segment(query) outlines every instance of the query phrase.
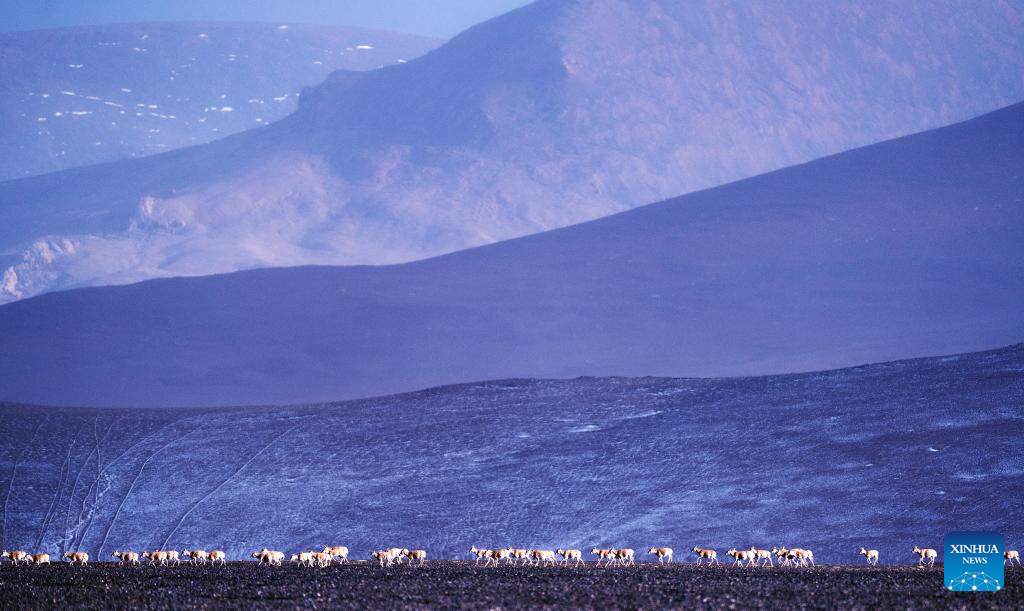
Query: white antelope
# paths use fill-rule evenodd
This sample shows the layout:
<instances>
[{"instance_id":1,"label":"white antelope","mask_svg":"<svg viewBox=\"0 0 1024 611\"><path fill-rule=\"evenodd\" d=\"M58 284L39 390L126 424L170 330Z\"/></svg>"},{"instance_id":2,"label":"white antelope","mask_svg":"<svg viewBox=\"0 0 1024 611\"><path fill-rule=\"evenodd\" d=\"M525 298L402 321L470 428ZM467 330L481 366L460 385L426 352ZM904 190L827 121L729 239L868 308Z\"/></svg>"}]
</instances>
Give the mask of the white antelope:
<instances>
[{"instance_id":1,"label":"white antelope","mask_svg":"<svg viewBox=\"0 0 1024 611\"><path fill-rule=\"evenodd\" d=\"M509 553L508 558L514 566L518 564L520 560L527 562L529 561L529 550L522 548L510 548L512 547L506 549Z\"/></svg>"},{"instance_id":2,"label":"white antelope","mask_svg":"<svg viewBox=\"0 0 1024 611\"><path fill-rule=\"evenodd\" d=\"M29 562L36 565L50 564L50 558L49 554L45 553L39 553L37 554L32 554L29 558Z\"/></svg>"},{"instance_id":3,"label":"white antelope","mask_svg":"<svg viewBox=\"0 0 1024 611\"><path fill-rule=\"evenodd\" d=\"M532 562L538 565L546 564L554 565L557 563L554 552L551 550L530 550L530 558Z\"/></svg>"},{"instance_id":4,"label":"white antelope","mask_svg":"<svg viewBox=\"0 0 1024 611\"><path fill-rule=\"evenodd\" d=\"M780 548L773 547L770 552L775 555L780 561L780 565L785 566L789 565L789 557L788 559L789 550L784 547Z\"/></svg>"},{"instance_id":5,"label":"white antelope","mask_svg":"<svg viewBox=\"0 0 1024 611\"><path fill-rule=\"evenodd\" d=\"M349 550L346 546L325 546L322 552L332 554L332 559L338 559L340 563L344 563L348 560Z\"/></svg>"},{"instance_id":6,"label":"white antelope","mask_svg":"<svg viewBox=\"0 0 1024 611\"><path fill-rule=\"evenodd\" d=\"M911 551L919 556L919 560L918 565L922 566L926 564L929 566L933 566L938 553L935 549L927 548L920 548L916 545Z\"/></svg>"},{"instance_id":7,"label":"white antelope","mask_svg":"<svg viewBox=\"0 0 1024 611\"><path fill-rule=\"evenodd\" d=\"M474 546L470 548L469 553L475 556L475 564L479 564L480 559L489 559L491 550L485 549L481 549Z\"/></svg>"},{"instance_id":8,"label":"white antelope","mask_svg":"<svg viewBox=\"0 0 1024 611\"><path fill-rule=\"evenodd\" d=\"M787 558L793 566L807 566L809 562L812 567L814 564L813 551L801 548L793 548L789 550L788 549Z\"/></svg>"},{"instance_id":9,"label":"white antelope","mask_svg":"<svg viewBox=\"0 0 1024 611\"><path fill-rule=\"evenodd\" d=\"M496 567L503 559L507 563L512 561L511 554L507 548L498 548L500 549L489 550L486 557L485 566L495 565Z\"/></svg>"},{"instance_id":10,"label":"white antelope","mask_svg":"<svg viewBox=\"0 0 1024 611\"><path fill-rule=\"evenodd\" d=\"M29 560L29 556L27 552L20 550L9 551L5 550L0 553L0 558L9 558L14 565L24 562L27 563Z\"/></svg>"},{"instance_id":11,"label":"white antelope","mask_svg":"<svg viewBox=\"0 0 1024 611\"><path fill-rule=\"evenodd\" d=\"M563 563L567 565L570 560L574 560L575 562L574 566L578 566L583 562L582 557L582 550L569 550L559 549L555 552L563 558Z\"/></svg>"},{"instance_id":12,"label":"white antelope","mask_svg":"<svg viewBox=\"0 0 1024 611\"><path fill-rule=\"evenodd\" d=\"M136 565L140 564L139 554L132 551L112 551L112 557L118 558L121 564Z\"/></svg>"},{"instance_id":13,"label":"white antelope","mask_svg":"<svg viewBox=\"0 0 1024 611\"><path fill-rule=\"evenodd\" d=\"M168 560L168 554L166 551L144 551L141 557L149 559L151 565L158 565L163 566L167 564Z\"/></svg>"},{"instance_id":14,"label":"white antelope","mask_svg":"<svg viewBox=\"0 0 1024 611\"><path fill-rule=\"evenodd\" d=\"M263 565L280 566L283 562L285 556L283 552L270 550L264 548L257 552L253 552L251 556L259 561L259 564Z\"/></svg>"},{"instance_id":15,"label":"white antelope","mask_svg":"<svg viewBox=\"0 0 1024 611\"><path fill-rule=\"evenodd\" d=\"M600 548L592 548L591 553L597 557L597 566L601 566L602 560L606 561L606 565L610 564L613 554L614 550L610 549Z\"/></svg>"},{"instance_id":16,"label":"white antelope","mask_svg":"<svg viewBox=\"0 0 1024 611\"><path fill-rule=\"evenodd\" d=\"M739 550L732 548L726 552L728 556L734 557L734 565L742 565L743 560L747 562L747 566L753 566L755 562L754 554L749 550Z\"/></svg>"},{"instance_id":17,"label":"white antelope","mask_svg":"<svg viewBox=\"0 0 1024 611\"><path fill-rule=\"evenodd\" d=\"M390 566L397 561L399 552L394 551L398 548L391 548L391 549L375 551L371 555L374 559L378 560L381 567Z\"/></svg>"},{"instance_id":18,"label":"white antelope","mask_svg":"<svg viewBox=\"0 0 1024 611\"><path fill-rule=\"evenodd\" d=\"M222 565L226 564L226 555L224 551L218 550L214 550L209 553L209 557L211 564L218 564Z\"/></svg>"},{"instance_id":19,"label":"white antelope","mask_svg":"<svg viewBox=\"0 0 1024 611\"><path fill-rule=\"evenodd\" d=\"M1012 565L1015 560L1019 567L1021 564L1019 553L1019 551L1015 550L1008 550L1004 552L1004 565L1008 563Z\"/></svg>"},{"instance_id":20,"label":"white antelope","mask_svg":"<svg viewBox=\"0 0 1024 611\"><path fill-rule=\"evenodd\" d=\"M290 559L293 562L301 566L305 566L312 567L314 564L314 552L308 551L306 552L302 552L298 554L293 554Z\"/></svg>"},{"instance_id":21,"label":"white antelope","mask_svg":"<svg viewBox=\"0 0 1024 611\"><path fill-rule=\"evenodd\" d=\"M618 564L627 565L635 565L635 551L631 548L622 548L613 550L612 549L614 561Z\"/></svg>"},{"instance_id":22,"label":"white antelope","mask_svg":"<svg viewBox=\"0 0 1024 611\"><path fill-rule=\"evenodd\" d=\"M657 557L659 564L665 562L672 563L673 553L673 549L668 547L650 547L648 553Z\"/></svg>"},{"instance_id":23,"label":"white antelope","mask_svg":"<svg viewBox=\"0 0 1024 611\"><path fill-rule=\"evenodd\" d=\"M89 557L88 553L80 551L76 551L70 552L64 552L63 557L69 559L72 564L86 565L88 563Z\"/></svg>"},{"instance_id":24,"label":"white antelope","mask_svg":"<svg viewBox=\"0 0 1024 611\"><path fill-rule=\"evenodd\" d=\"M878 550L867 550L862 547L859 554L865 557L868 565L877 565L879 561L879 554Z\"/></svg>"},{"instance_id":25,"label":"white antelope","mask_svg":"<svg viewBox=\"0 0 1024 611\"><path fill-rule=\"evenodd\" d=\"M191 560L193 564L206 564L209 559L209 553L204 550L190 550L186 549L181 552L181 555Z\"/></svg>"},{"instance_id":26,"label":"white antelope","mask_svg":"<svg viewBox=\"0 0 1024 611\"><path fill-rule=\"evenodd\" d=\"M774 567L773 557L773 552L769 550L763 550L753 547L748 551L753 554L755 559L762 566L768 564Z\"/></svg>"},{"instance_id":27,"label":"white antelope","mask_svg":"<svg viewBox=\"0 0 1024 611\"><path fill-rule=\"evenodd\" d=\"M413 550L405 550L405 555L411 562L416 560L418 565L422 565L426 562L427 554L426 550L420 549L415 549Z\"/></svg>"},{"instance_id":28,"label":"white antelope","mask_svg":"<svg viewBox=\"0 0 1024 611\"><path fill-rule=\"evenodd\" d=\"M711 549L707 549L694 546L691 550L691 552L697 555L697 560L696 564L700 565L704 559L708 560L708 565L719 563L716 550Z\"/></svg>"}]
</instances>

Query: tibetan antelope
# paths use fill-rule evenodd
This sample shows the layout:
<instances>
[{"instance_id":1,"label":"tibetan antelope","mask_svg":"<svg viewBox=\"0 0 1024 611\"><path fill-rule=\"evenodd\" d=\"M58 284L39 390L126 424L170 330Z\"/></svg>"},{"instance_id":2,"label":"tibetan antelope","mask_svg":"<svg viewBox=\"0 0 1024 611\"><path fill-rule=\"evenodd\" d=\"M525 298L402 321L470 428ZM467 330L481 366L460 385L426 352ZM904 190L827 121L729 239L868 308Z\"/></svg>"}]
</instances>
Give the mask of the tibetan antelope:
<instances>
[{"instance_id":1,"label":"tibetan antelope","mask_svg":"<svg viewBox=\"0 0 1024 611\"><path fill-rule=\"evenodd\" d=\"M780 566L787 566L789 562L788 556L789 550L784 547L780 548L773 547L770 551L780 560Z\"/></svg>"},{"instance_id":2,"label":"tibetan antelope","mask_svg":"<svg viewBox=\"0 0 1024 611\"><path fill-rule=\"evenodd\" d=\"M877 565L879 560L879 554L878 550L867 550L862 547L859 554L865 557L868 565Z\"/></svg>"},{"instance_id":3,"label":"tibetan antelope","mask_svg":"<svg viewBox=\"0 0 1024 611\"><path fill-rule=\"evenodd\" d=\"M397 561L398 557L397 553L393 550L397 549L395 548L384 550L379 550L372 553L371 557L377 560L381 567L390 566Z\"/></svg>"},{"instance_id":4,"label":"tibetan antelope","mask_svg":"<svg viewBox=\"0 0 1024 611\"><path fill-rule=\"evenodd\" d=\"M20 550L9 551L5 550L0 553L0 557L5 558L9 558L12 562L12 564L16 565L23 562L28 562L28 558L29 556L27 552Z\"/></svg>"},{"instance_id":5,"label":"tibetan antelope","mask_svg":"<svg viewBox=\"0 0 1024 611\"><path fill-rule=\"evenodd\" d=\"M474 555L475 559L475 564L479 564L481 559L486 559L490 557L490 550L477 548L476 546L472 546L469 551L470 554Z\"/></svg>"},{"instance_id":6,"label":"tibetan antelope","mask_svg":"<svg viewBox=\"0 0 1024 611\"><path fill-rule=\"evenodd\" d=\"M529 562L529 550L522 548L510 548L512 547L506 549L509 553L509 559L514 566L518 565L520 560L525 562Z\"/></svg>"},{"instance_id":7,"label":"tibetan antelope","mask_svg":"<svg viewBox=\"0 0 1024 611\"><path fill-rule=\"evenodd\" d=\"M118 558L120 564L136 565L140 564L139 554L131 551L112 551L112 557Z\"/></svg>"},{"instance_id":8,"label":"tibetan antelope","mask_svg":"<svg viewBox=\"0 0 1024 611\"><path fill-rule=\"evenodd\" d=\"M270 550L264 548L259 551L251 553L251 557L257 559L260 565L265 565L278 566L282 565L285 556L283 552Z\"/></svg>"},{"instance_id":9,"label":"tibetan antelope","mask_svg":"<svg viewBox=\"0 0 1024 611\"><path fill-rule=\"evenodd\" d=\"M209 559L209 553L204 550L190 550L186 549L181 552L181 555L191 560L193 564L206 564Z\"/></svg>"},{"instance_id":10,"label":"tibetan antelope","mask_svg":"<svg viewBox=\"0 0 1024 611\"><path fill-rule=\"evenodd\" d=\"M691 549L691 552L697 555L697 560L696 564L700 565L704 559L708 560L708 565L715 564L719 564L716 551L712 549L706 549L695 546Z\"/></svg>"},{"instance_id":11,"label":"tibetan antelope","mask_svg":"<svg viewBox=\"0 0 1024 611\"><path fill-rule=\"evenodd\" d=\"M1008 550L1004 552L1004 565L1008 563L1012 565L1015 560L1019 567L1021 564L1019 555L1019 551L1015 550Z\"/></svg>"},{"instance_id":12,"label":"tibetan antelope","mask_svg":"<svg viewBox=\"0 0 1024 611\"><path fill-rule=\"evenodd\" d=\"M70 552L64 552L63 557L69 559L72 564L86 565L88 563L89 557L88 553L80 551L76 551Z\"/></svg>"},{"instance_id":13,"label":"tibetan antelope","mask_svg":"<svg viewBox=\"0 0 1024 611\"><path fill-rule=\"evenodd\" d=\"M344 563L348 560L349 549L345 546L325 546L322 552L331 554L333 559L338 559L340 563Z\"/></svg>"},{"instance_id":14,"label":"tibetan antelope","mask_svg":"<svg viewBox=\"0 0 1024 611\"><path fill-rule=\"evenodd\" d=\"M919 560L918 565L923 566L927 563L929 567L934 565L935 560L937 556L937 552L935 549L927 548L920 548L916 545L911 552L919 555Z\"/></svg>"},{"instance_id":15,"label":"tibetan antelope","mask_svg":"<svg viewBox=\"0 0 1024 611\"><path fill-rule=\"evenodd\" d=\"M774 567L773 557L773 552L769 550L760 550L752 546L749 552L753 554L755 559L763 567L766 563Z\"/></svg>"},{"instance_id":16,"label":"tibetan antelope","mask_svg":"<svg viewBox=\"0 0 1024 611\"><path fill-rule=\"evenodd\" d=\"M168 563L168 554L166 551L145 551L142 553L142 557L148 559L151 565L158 565L163 566Z\"/></svg>"},{"instance_id":17,"label":"tibetan antelope","mask_svg":"<svg viewBox=\"0 0 1024 611\"><path fill-rule=\"evenodd\" d=\"M592 548L591 553L598 558L597 562L597 566L601 566L602 560L607 561L605 565L610 564L614 550L602 548Z\"/></svg>"},{"instance_id":18,"label":"tibetan antelope","mask_svg":"<svg viewBox=\"0 0 1024 611\"><path fill-rule=\"evenodd\" d=\"M50 558L49 554L45 553L39 553L37 554L32 554L29 558L29 562L36 565L50 564Z\"/></svg>"},{"instance_id":19,"label":"tibetan antelope","mask_svg":"<svg viewBox=\"0 0 1024 611\"><path fill-rule=\"evenodd\" d=\"M416 549L412 550L405 550L404 554L411 562L416 560L418 565L422 565L426 562L427 552L422 549Z\"/></svg>"},{"instance_id":20,"label":"tibetan antelope","mask_svg":"<svg viewBox=\"0 0 1024 611\"><path fill-rule=\"evenodd\" d=\"M555 565L556 563L555 553L551 550L530 550L530 556L531 562L538 565L538 566L544 564Z\"/></svg>"},{"instance_id":21,"label":"tibetan antelope","mask_svg":"<svg viewBox=\"0 0 1024 611\"><path fill-rule=\"evenodd\" d=\"M666 547L653 547L649 549L649 555L655 555L658 559L659 564L664 563L662 562L672 563L673 553L672 548Z\"/></svg>"},{"instance_id":22,"label":"tibetan antelope","mask_svg":"<svg viewBox=\"0 0 1024 611\"><path fill-rule=\"evenodd\" d=\"M301 566L313 567L314 563L314 558L313 556L314 552L309 551L305 552L301 552L298 554L293 554L289 560Z\"/></svg>"},{"instance_id":23,"label":"tibetan antelope","mask_svg":"<svg viewBox=\"0 0 1024 611\"><path fill-rule=\"evenodd\" d=\"M507 548L501 548L497 549L491 550L487 553L485 566L495 565L496 567L503 559L507 563L512 561L511 554Z\"/></svg>"},{"instance_id":24,"label":"tibetan antelope","mask_svg":"<svg viewBox=\"0 0 1024 611\"><path fill-rule=\"evenodd\" d=\"M582 550L573 550L557 549L555 553L559 555L563 558L563 562L566 566L571 559L575 561L574 567L579 565L583 562L582 557Z\"/></svg>"},{"instance_id":25,"label":"tibetan antelope","mask_svg":"<svg viewBox=\"0 0 1024 611\"><path fill-rule=\"evenodd\" d=\"M209 557L211 564L218 564L218 563L222 565L226 564L226 555L224 551L218 550L214 550L209 553Z\"/></svg>"},{"instance_id":26,"label":"tibetan antelope","mask_svg":"<svg viewBox=\"0 0 1024 611\"><path fill-rule=\"evenodd\" d=\"M742 561L747 561L747 566L751 566L755 563L754 554L749 550L737 550L732 548L725 553L734 558L734 565L742 565Z\"/></svg>"},{"instance_id":27,"label":"tibetan antelope","mask_svg":"<svg viewBox=\"0 0 1024 611\"><path fill-rule=\"evenodd\" d=\"M631 548L612 549L612 558L617 564L621 563L623 565L635 565L635 551Z\"/></svg>"}]
</instances>

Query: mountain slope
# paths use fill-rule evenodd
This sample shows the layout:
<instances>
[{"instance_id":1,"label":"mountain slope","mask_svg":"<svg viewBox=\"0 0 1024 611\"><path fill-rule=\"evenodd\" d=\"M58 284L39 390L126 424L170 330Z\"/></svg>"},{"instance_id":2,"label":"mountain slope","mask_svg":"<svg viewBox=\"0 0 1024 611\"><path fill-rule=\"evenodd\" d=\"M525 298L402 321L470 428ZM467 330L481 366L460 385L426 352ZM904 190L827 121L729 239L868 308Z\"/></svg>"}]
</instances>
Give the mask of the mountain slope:
<instances>
[{"instance_id":1,"label":"mountain slope","mask_svg":"<svg viewBox=\"0 0 1024 611\"><path fill-rule=\"evenodd\" d=\"M420 60L367 73L338 72L304 96L299 112L269 128L182 153L0 185L0 265L11 269L0 291L9 300L59 288L125 282L170 275L196 275L278 265L388 263L406 261L575 223L869 143L962 120L1024 99L1023 3L1019 0L914 2L800 1L543 0L475 27Z\"/></svg>"},{"instance_id":2,"label":"mountain slope","mask_svg":"<svg viewBox=\"0 0 1024 611\"><path fill-rule=\"evenodd\" d=\"M408 264L379 267L307 267L258 270L211 277L155 280L128 286L84 289L39 296L0 307L0 393L5 400L62 405L153 406L291 403L377 395L451 383L505 377L562 377L582 375L744 375L801 371L989 348L1024 337L1024 103L961 124L879 144L576 226Z\"/></svg>"},{"instance_id":3,"label":"mountain slope","mask_svg":"<svg viewBox=\"0 0 1024 611\"><path fill-rule=\"evenodd\" d=\"M81 548L107 561L112 549L218 548L239 559L264 546L291 552L331 544L347 544L358 559L388 545L426 547L433 558L465 557L469 546L585 547L670 545L684 561L691 546L801 545L813 549L818 562L864 562L856 553L861 546L879 549L884 563L913 563L912 545L939 546L945 533L965 526L1003 532L1009 548L1021 542L1024 430L1024 346L985 353L883 364L821 373L742 379L591 378L563 381L511 380L441 388L400 396L309 407L202 410L72 409L0 405L0 489L5 495L1 546L54 552Z\"/></svg>"},{"instance_id":4,"label":"mountain slope","mask_svg":"<svg viewBox=\"0 0 1024 611\"><path fill-rule=\"evenodd\" d=\"M318 83L336 69L366 70L420 56L442 42L411 35L360 29L294 24L179 22L168 23L121 24L0 34L0 121L4 136L0 141L0 180L149 154L205 142L276 120L296 110L300 88Z\"/></svg>"}]
</instances>

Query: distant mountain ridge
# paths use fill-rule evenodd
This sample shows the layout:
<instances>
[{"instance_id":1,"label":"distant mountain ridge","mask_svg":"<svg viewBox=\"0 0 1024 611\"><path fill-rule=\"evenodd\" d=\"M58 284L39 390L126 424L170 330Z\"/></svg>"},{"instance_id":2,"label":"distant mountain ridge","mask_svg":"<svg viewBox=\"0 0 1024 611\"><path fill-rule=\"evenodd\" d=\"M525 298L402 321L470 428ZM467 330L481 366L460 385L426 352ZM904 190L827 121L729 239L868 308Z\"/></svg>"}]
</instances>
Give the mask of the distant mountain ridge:
<instances>
[{"instance_id":1,"label":"distant mountain ridge","mask_svg":"<svg viewBox=\"0 0 1024 611\"><path fill-rule=\"evenodd\" d=\"M296 109L300 88L318 83L336 69L365 70L414 58L443 42L424 37L365 29L283 23L172 22L105 25L0 33L0 155L0 180L162 152L175 148L203 143L278 120Z\"/></svg>"},{"instance_id":2,"label":"distant mountain ridge","mask_svg":"<svg viewBox=\"0 0 1024 611\"><path fill-rule=\"evenodd\" d=\"M920 356L986 349L1024 338L1024 103L964 123L874 145L574 226L403 265L264 269L208 277L155 280L127 286L81 289L39 296L0 307L0 399L41 404L120 406L226 405L311 402L387 394L452 383L508 377L557 377L627 375L699 376L750 375L816 370Z\"/></svg>"},{"instance_id":3,"label":"distant mountain ridge","mask_svg":"<svg viewBox=\"0 0 1024 611\"><path fill-rule=\"evenodd\" d=\"M202 147L144 160L0 184L0 265L8 270L0 292L7 301L61 288L129 282L152 277L207 274L259 267L308 264L381 264L408 261L579 222L877 141L962 120L1024 99L1024 43L1019 35L1024 16L1022 1L796 1L542 0L472 28L421 59L367 73L338 72L305 93L299 112L269 127Z\"/></svg>"},{"instance_id":4,"label":"distant mountain ridge","mask_svg":"<svg viewBox=\"0 0 1024 611\"><path fill-rule=\"evenodd\" d=\"M299 407L184 410L78 409L0 405L0 472L4 474L0 546L49 552L84 550L105 561L113 549L224 549L235 560L265 546L291 552L334 544L347 545L356 559L389 544L422 547L434 558L466 558L469 546L567 548L673 546L677 562L694 560L687 552L693 545L717 548L784 545L812 548L819 563L861 563L860 546L881 550L882 563L913 563L912 545L940 546L945 533L965 526L1004 533L1008 547L1021 544L1024 508L1013 493L1024 486L1020 456L1024 443L1024 347L1018 345L995 351L881 364L812 374L730 379L604 378L491 381L366 400Z\"/></svg>"}]
</instances>

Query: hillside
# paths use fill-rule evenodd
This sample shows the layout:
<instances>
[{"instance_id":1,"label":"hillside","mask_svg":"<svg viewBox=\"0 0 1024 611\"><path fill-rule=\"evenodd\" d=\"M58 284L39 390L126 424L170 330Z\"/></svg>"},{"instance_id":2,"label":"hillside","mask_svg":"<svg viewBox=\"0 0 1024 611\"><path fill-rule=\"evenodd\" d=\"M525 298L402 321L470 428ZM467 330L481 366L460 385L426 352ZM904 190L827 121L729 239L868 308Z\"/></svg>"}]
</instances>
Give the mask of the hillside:
<instances>
[{"instance_id":1,"label":"hillside","mask_svg":"<svg viewBox=\"0 0 1024 611\"><path fill-rule=\"evenodd\" d=\"M1024 38L1019 36L1024 13L1022 0L859 1L635 0L542 0L472 28L423 58L367 73L337 72L304 95L298 112L271 126L211 145L144 159L0 184L0 268L9 269L0 293L8 301L60 288L123 283L161 276L208 274L260 267L309 264L378 264L408 261L568 225L878 141L963 120L1024 99Z\"/></svg>"},{"instance_id":2,"label":"hillside","mask_svg":"<svg viewBox=\"0 0 1024 611\"><path fill-rule=\"evenodd\" d=\"M296 109L301 88L319 83L335 69L368 70L420 56L442 42L427 38L373 30L294 24L180 22L109 25L0 34L0 134L0 180L156 153L202 143L278 120Z\"/></svg>"},{"instance_id":3,"label":"hillside","mask_svg":"<svg viewBox=\"0 0 1024 611\"><path fill-rule=\"evenodd\" d=\"M306 402L380 395L452 383L508 377L569 377L581 375L722 376L806 371L920 356L986 349L1024 339L1024 103L961 124L871 146L579 225L414 263L380 267L309 267L256 270L219 276L171 279L47 294L0 307L0 399L41 404L127 406L223 405Z\"/></svg>"},{"instance_id":4,"label":"hillside","mask_svg":"<svg viewBox=\"0 0 1024 611\"><path fill-rule=\"evenodd\" d=\"M509 380L455 386L375 399L301 407L204 410L75 409L0 405L0 494L4 494L1 546L56 552L74 548L108 560L111 549L222 548L238 559L263 546L291 551L331 544L347 544L356 558L388 545L429 548L432 558L465 557L470 545L539 547L674 546L683 561L690 546L799 545L813 549L818 563L863 562L856 552L862 545L879 549L884 563L913 563L913 545L940 546L945 533L965 526L1002 531L1011 549L1023 540L1024 509L1013 492L1024 486L1021 455L1024 432L1024 345L985 353L899 362L810 374L738 379L586 378L565 381Z\"/></svg>"}]
</instances>

